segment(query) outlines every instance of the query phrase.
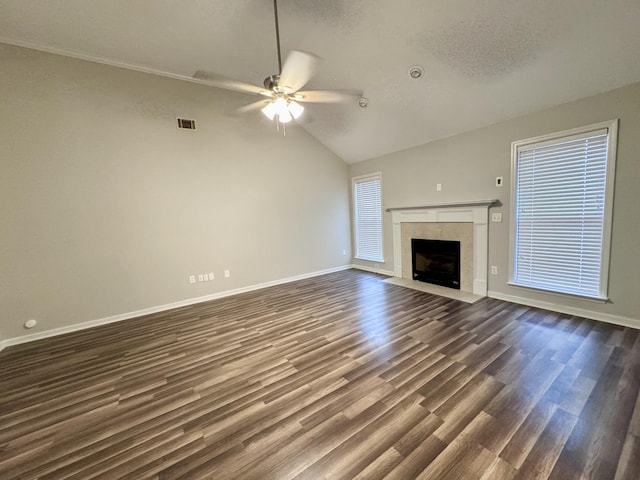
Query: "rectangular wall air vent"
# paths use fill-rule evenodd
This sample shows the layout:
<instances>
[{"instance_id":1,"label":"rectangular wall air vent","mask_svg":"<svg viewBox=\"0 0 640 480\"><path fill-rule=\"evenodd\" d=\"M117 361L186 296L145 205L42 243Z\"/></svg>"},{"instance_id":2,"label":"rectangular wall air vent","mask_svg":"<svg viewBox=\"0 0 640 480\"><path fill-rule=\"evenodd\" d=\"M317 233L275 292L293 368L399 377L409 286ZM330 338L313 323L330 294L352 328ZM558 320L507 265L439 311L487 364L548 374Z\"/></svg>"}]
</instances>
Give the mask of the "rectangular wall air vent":
<instances>
[{"instance_id":1,"label":"rectangular wall air vent","mask_svg":"<svg viewBox=\"0 0 640 480\"><path fill-rule=\"evenodd\" d=\"M185 129L190 129L195 130L196 128L195 124L195 120L186 119L178 118L177 120L178 124L178 128Z\"/></svg>"}]
</instances>

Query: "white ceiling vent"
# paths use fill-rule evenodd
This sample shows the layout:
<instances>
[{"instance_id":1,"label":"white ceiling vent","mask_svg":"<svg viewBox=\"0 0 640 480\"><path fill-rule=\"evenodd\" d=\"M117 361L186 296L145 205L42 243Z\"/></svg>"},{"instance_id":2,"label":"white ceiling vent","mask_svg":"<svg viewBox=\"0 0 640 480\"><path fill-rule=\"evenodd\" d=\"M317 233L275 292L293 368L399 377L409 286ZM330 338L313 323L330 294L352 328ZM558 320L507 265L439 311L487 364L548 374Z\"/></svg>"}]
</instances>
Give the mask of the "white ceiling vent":
<instances>
[{"instance_id":1,"label":"white ceiling vent","mask_svg":"<svg viewBox=\"0 0 640 480\"><path fill-rule=\"evenodd\" d=\"M183 129L188 129L195 130L196 128L195 124L195 120L186 119L178 118L177 120L178 124L178 128Z\"/></svg>"}]
</instances>

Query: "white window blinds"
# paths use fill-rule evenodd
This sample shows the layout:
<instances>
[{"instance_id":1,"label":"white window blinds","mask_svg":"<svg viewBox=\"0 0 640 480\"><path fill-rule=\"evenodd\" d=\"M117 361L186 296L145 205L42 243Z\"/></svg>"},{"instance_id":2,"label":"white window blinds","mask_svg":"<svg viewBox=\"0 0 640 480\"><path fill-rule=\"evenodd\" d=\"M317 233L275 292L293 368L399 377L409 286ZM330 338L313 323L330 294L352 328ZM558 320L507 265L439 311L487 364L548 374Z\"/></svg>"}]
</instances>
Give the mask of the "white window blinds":
<instances>
[{"instance_id":1,"label":"white window blinds","mask_svg":"<svg viewBox=\"0 0 640 480\"><path fill-rule=\"evenodd\" d=\"M517 285L582 296L597 298L606 298L606 270L608 266L603 263L603 252L608 244L607 211L607 190L609 130L605 128L545 141L517 146L515 150L515 223L513 271L512 283Z\"/></svg>"},{"instance_id":2,"label":"white window blinds","mask_svg":"<svg viewBox=\"0 0 640 480\"><path fill-rule=\"evenodd\" d=\"M382 231L382 211L381 188L381 178L379 174L371 176L355 178L353 183L354 201L356 258L376 262L383 262Z\"/></svg>"}]
</instances>

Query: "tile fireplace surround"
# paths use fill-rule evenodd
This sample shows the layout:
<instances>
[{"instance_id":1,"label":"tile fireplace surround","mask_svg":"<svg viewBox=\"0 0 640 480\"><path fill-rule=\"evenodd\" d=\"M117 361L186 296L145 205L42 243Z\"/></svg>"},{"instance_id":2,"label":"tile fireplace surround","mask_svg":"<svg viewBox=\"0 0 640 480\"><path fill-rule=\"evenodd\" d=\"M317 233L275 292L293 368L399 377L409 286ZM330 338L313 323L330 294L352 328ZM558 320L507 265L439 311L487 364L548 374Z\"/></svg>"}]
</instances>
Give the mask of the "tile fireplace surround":
<instances>
[{"instance_id":1,"label":"tile fireplace surround","mask_svg":"<svg viewBox=\"0 0 640 480\"><path fill-rule=\"evenodd\" d=\"M472 224L473 235L471 261L473 266L468 265L469 259L466 259L467 266L461 264L462 284L462 290L471 292L477 295L487 296L488 250L488 223L489 219L488 210L498 200L480 200L463 202L433 204L418 206L388 208L387 211L392 213L393 231L394 275L401 278L411 278L411 272L403 271L411 268L410 251L403 253L402 224L442 224L443 229L434 229L435 225L424 225L423 232L437 231L442 239L461 240L461 248L464 248L464 228L454 228L446 224L465 223ZM411 229L405 229L405 231L420 231L419 225L411 225ZM453 238L459 235L463 238ZM408 263L406 256L409 256Z\"/></svg>"}]
</instances>

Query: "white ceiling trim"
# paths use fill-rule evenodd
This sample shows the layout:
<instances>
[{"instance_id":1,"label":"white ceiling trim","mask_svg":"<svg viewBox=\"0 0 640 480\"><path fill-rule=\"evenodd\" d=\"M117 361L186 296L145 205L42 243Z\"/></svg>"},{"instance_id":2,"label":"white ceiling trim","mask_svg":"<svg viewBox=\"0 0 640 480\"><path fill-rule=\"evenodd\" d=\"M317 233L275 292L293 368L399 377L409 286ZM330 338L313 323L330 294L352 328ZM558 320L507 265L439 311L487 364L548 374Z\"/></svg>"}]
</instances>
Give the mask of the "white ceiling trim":
<instances>
[{"instance_id":1,"label":"white ceiling trim","mask_svg":"<svg viewBox=\"0 0 640 480\"><path fill-rule=\"evenodd\" d=\"M8 38L0 37L0 43L31 49L44 52L106 65L164 77L210 86L205 80L201 80L188 76L165 71L142 65L137 65L109 58L52 47L36 43L22 41Z\"/></svg>"}]
</instances>

